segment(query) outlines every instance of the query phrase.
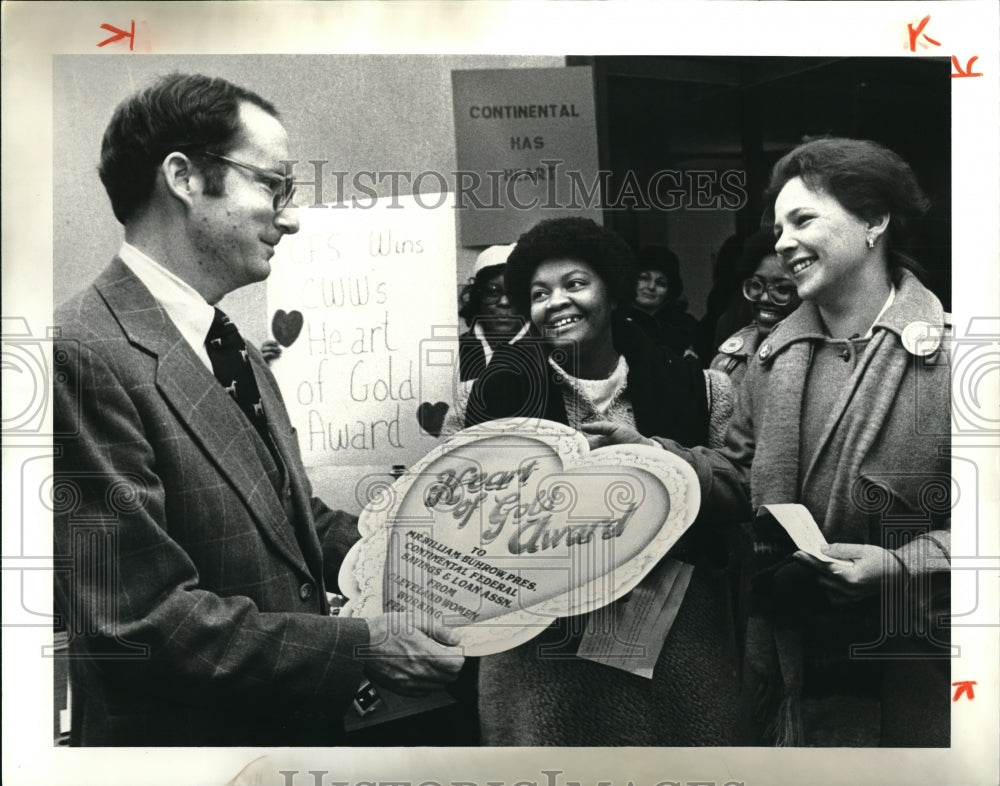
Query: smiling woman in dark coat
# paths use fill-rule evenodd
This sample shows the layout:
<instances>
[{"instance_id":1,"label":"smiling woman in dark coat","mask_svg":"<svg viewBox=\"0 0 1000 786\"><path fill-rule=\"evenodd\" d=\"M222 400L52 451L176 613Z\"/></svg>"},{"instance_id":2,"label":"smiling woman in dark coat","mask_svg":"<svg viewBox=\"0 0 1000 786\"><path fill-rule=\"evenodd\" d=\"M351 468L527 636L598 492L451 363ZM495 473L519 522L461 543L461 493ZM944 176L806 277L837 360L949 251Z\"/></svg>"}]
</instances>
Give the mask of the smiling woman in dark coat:
<instances>
[{"instance_id":1,"label":"smiling woman in dark coat","mask_svg":"<svg viewBox=\"0 0 1000 786\"><path fill-rule=\"evenodd\" d=\"M713 386L695 360L681 358L655 343L620 313L619 306L630 304L635 292L635 264L627 245L614 233L585 218L543 220L519 239L507 263L505 282L510 303L532 323L528 336L497 348L490 366L474 387L466 415L467 425L504 417L542 418L578 427L595 419L627 424L645 434L667 433L690 447L710 441L710 410L727 411L729 379L712 377ZM538 637L510 651L483 658L480 665L480 708L483 743L497 745L730 745L737 694L736 663L725 580L708 568L715 544L684 538L671 553L675 569L690 571L679 560L698 562L650 680L576 656L581 636L593 614L558 621Z\"/></svg>"}]
</instances>

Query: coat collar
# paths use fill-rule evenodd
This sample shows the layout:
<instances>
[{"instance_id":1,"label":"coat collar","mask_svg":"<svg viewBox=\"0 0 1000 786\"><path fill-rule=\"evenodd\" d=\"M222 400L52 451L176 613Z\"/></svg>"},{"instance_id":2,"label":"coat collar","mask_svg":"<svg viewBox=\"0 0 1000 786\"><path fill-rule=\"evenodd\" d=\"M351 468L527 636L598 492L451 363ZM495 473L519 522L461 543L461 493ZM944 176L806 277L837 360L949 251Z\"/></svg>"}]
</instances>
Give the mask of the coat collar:
<instances>
[{"instance_id":1,"label":"coat collar","mask_svg":"<svg viewBox=\"0 0 1000 786\"><path fill-rule=\"evenodd\" d=\"M213 375L197 356L149 291L117 256L95 282L94 286L131 342L157 358L155 384L161 394L243 500L249 512L282 553L303 570L307 569L293 532L267 473L272 467L261 467L259 462L246 459L259 456L252 440L257 438L254 428L243 419ZM265 410L281 404L280 400L264 401Z\"/></svg>"},{"instance_id":2,"label":"coat collar","mask_svg":"<svg viewBox=\"0 0 1000 786\"><path fill-rule=\"evenodd\" d=\"M891 306L881 315L873 326L873 331L884 329L896 334L907 351L916 356L925 356L937 351L948 319L938 299L907 270L901 270L897 285L897 294ZM757 353L759 360L766 365L792 345L801 341L828 339L817 306L810 301L804 301L796 310L774 328L771 333L761 344Z\"/></svg>"}]
</instances>

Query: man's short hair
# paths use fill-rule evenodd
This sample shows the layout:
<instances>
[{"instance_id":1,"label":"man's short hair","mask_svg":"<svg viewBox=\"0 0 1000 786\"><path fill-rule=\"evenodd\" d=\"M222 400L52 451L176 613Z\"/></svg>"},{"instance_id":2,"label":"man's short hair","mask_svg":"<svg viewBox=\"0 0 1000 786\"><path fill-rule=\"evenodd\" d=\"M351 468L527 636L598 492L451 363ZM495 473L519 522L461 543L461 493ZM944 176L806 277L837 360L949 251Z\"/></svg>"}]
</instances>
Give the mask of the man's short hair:
<instances>
[{"instance_id":1,"label":"man's short hair","mask_svg":"<svg viewBox=\"0 0 1000 786\"><path fill-rule=\"evenodd\" d=\"M242 102L250 102L275 117L279 115L272 104L257 94L221 78L195 74L173 73L119 103L103 137L99 173L117 219L124 225L138 208L146 204L152 193L157 169L167 155L176 151L188 153L209 152L225 155L232 148L241 130L239 111ZM222 194L222 163L203 157L198 164L206 179L206 194Z\"/></svg>"}]
</instances>

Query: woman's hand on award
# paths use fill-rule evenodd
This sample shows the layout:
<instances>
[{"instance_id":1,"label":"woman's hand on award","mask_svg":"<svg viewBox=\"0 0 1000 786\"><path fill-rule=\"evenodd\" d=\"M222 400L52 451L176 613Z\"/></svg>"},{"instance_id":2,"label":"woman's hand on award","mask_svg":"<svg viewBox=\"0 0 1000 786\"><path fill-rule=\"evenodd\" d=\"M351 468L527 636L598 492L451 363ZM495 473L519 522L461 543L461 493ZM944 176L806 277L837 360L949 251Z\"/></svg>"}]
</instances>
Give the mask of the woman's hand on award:
<instances>
[{"instance_id":1,"label":"woman's hand on award","mask_svg":"<svg viewBox=\"0 0 1000 786\"><path fill-rule=\"evenodd\" d=\"M422 695L441 688L456 679L465 659L455 632L443 627L434 627L431 636L415 626L413 621L402 614L393 613L367 619L370 633L370 645L366 655L365 672L371 681L385 686L400 694L414 696Z\"/></svg>"},{"instance_id":2,"label":"woman's hand on award","mask_svg":"<svg viewBox=\"0 0 1000 786\"><path fill-rule=\"evenodd\" d=\"M833 563L822 561L803 551L795 552L794 557L816 569L819 583L825 588L831 601L835 603L854 602L878 594L886 583L892 581L904 581L904 570L902 564L890 551L874 545L842 543L835 543L822 547L823 554L841 561Z\"/></svg>"},{"instance_id":3,"label":"woman's hand on award","mask_svg":"<svg viewBox=\"0 0 1000 786\"><path fill-rule=\"evenodd\" d=\"M596 422L580 424L580 429L586 437L591 450L618 444L640 444L654 446L659 446L654 440L645 437L634 429L624 425L616 424L606 421L594 421Z\"/></svg>"}]
</instances>

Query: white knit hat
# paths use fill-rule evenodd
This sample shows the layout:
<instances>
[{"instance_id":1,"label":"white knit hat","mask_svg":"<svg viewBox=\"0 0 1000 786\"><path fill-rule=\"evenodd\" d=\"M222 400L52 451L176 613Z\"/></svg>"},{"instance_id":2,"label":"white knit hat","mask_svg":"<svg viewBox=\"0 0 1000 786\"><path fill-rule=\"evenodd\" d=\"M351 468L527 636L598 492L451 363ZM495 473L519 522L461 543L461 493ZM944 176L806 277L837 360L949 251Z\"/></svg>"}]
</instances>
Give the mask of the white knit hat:
<instances>
[{"instance_id":1,"label":"white knit hat","mask_svg":"<svg viewBox=\"0 0 1000 786\"><path fill-rule=\"evenodd\" d=\"M485 268L505 264L515 245L514 243L507 245L496 245L488 247L479 254L476 261L474 269L474 274Z\"/></svg>"}]
</instances>

